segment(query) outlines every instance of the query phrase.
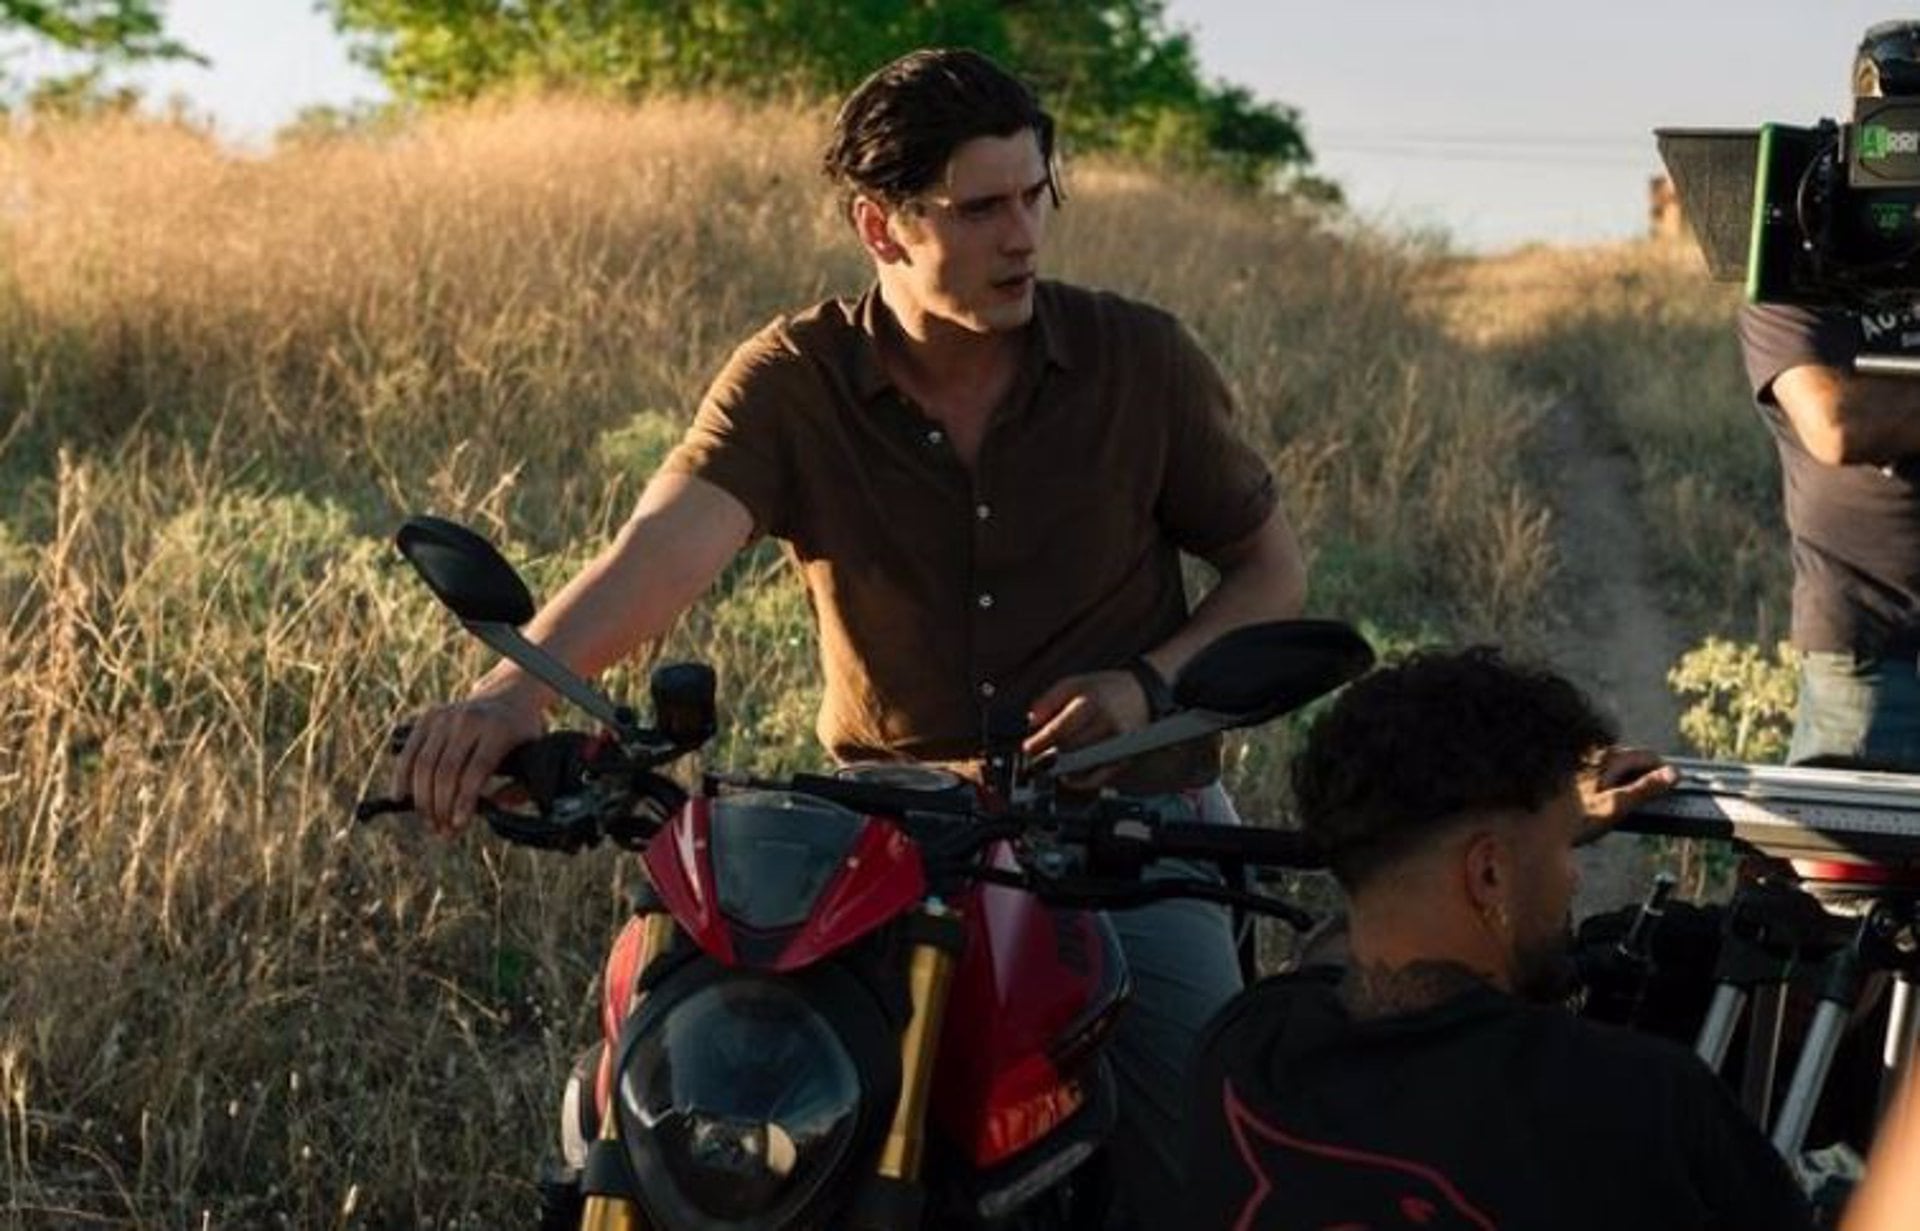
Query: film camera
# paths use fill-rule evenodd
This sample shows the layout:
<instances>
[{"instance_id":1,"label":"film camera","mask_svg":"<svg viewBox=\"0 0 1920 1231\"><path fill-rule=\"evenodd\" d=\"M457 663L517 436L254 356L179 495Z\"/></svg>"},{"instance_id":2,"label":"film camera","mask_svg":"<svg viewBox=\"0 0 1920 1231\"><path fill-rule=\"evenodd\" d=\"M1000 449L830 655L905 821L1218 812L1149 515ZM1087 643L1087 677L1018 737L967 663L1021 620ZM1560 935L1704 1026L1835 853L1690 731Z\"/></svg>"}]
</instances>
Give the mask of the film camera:
<instances>
[{"instance_id":1,"label":"film camera","mask_svg":"<svg viewBox=\"0 0 1920 1231\"><path fill-rule=\"evenodd\" d=\"M1868 30L1855 60L1853 117L1844 123L1828 119L1809 127L1770 123L1753 130L1665 128L1656 131L1657 144L1714 278L1744 281L1748 300L1867 310L1907 309L1920 299L1920 21L1885 22Z\"/></svg>"}]
</instances>

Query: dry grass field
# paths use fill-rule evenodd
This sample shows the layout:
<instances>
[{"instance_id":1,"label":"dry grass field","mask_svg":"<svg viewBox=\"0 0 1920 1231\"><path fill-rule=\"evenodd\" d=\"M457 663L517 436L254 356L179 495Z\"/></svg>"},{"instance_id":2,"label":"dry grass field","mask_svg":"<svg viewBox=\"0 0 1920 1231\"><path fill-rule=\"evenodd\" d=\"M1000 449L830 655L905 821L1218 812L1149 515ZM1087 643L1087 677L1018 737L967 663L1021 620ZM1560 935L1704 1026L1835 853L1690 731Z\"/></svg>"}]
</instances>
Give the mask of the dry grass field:
<instances>
[{"instance_id":1,"label":"dry grass field","mask_svg":"<svg viewBox=\"0 0 1920 1231\"><path fill-rule=\"evenodd\" d=\"M499 1227L525 1212L564 1066L589 1036L595 965L635 871L615 854L545 859L469 837L443 845L396 823L355 831L348 808L378 777L385 730L414 707L458 693L485 664L386 547L400 517L422 509L478 523L548 589L613 530L729 347L775 312L861 287L865 273L812 168L823 117L684 103L631 111L555 101L445 115L390 134L309 142L257 159L231 157L191 130L130 122L0 136L0 1185L8 1228ZM1434 308L1432 258L1375 235L1335 232L1267 205L1114 167L1082 166L1060 224L1053 273L1160 301L1190 322L1241 392L1248 431L1273 461L1313 561L1313 611L1361 621L1388 646L1424 637L1527 639L1546 609L1554 566L1545 501L1524 460L1541 401L1517 355L1590 369L1571 308L1562 331L1494 322L1495 346ZM764 767L810 763L814 668L805 602L770 548L745 557L662 649L718 666L726 724L711 761ZM1282 735L1239 743L1233 783L1253 816L1278 809ZM1606 321L1630 344L1631 300L1665 274L1651 268ZM1645 380L1647 414L1686 435L1657 389Z\"/></svg>"},{"instance_id":2,"label":"dry grass field","mask_svg":"<svg viewBox=\"0 0 1920 1231\"><path fill-rule=\"evenodd\" d=\"M1785 635L1789 575L1773 445L1753 412L1733 328L1740 288L1710 281L1692 244L1635 243L1580 249L1529 249L1491 260L1450 262L1438 267L1427 291L1459 337L1505 359L1513 376L1529 387L1572 398L1615 446L1631 454L1640 477L1637 495L1661 569L1662 592L1694 641L1713 634L1770 642Z\"/></svg>"},{"instance_id":3,"label":"dry grass field","mask_svg":"<svg viewBox=\"0 0 1920 1231\"><path fill-rule=\"evenodd\" d=\"M1438 262L1425 286L1426 300L1461 340L1501 358L1513 379L1548 398L1568 399L1587 425L1587 437L1627 458L1631 489L1620 494L1639 508L1640 548L1652 563L1651 576L1641 580L1670 620L1680 648L1624 645L1625 657L1647 659L1619 667L1649 683L1664 683L1679 699L1677 751L1716 758L1773 762L1784 756L1797 685L1792 655L1785 649L1790 575L1774 446L1752 408L1734 329L1740 287L1710 281L1692 244L1632 243L1580 249L1529 249L1488 260ZM1659 842L1659 862L1679 876L1683 897L1720 897L1731 888L1732 851L1718 844ZM1617 542L1582 543L1593 574L1628 554ZM1595 597L1569 586L1549 605L1565 610ZM1560 491L1551 474L1540 475L1540 489L1551 499Z\"/></svg>"}]
</instances>

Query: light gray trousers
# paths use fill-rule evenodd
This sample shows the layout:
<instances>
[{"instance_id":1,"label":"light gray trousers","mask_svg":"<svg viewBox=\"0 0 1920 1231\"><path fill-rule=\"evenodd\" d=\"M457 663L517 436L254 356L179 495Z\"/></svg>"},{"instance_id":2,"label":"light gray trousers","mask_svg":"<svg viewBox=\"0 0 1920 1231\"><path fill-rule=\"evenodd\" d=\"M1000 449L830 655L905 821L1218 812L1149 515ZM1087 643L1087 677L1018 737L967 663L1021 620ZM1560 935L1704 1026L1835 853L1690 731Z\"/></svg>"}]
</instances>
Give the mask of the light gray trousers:
<instances>
[{"instance_id":1,"label":"light gray trousers","mask_svg":"<svg viewBox=\"0 0 1920 1231\"><path fill-rule=\"evenodd\" d=\"M1227 908L1196 900L1173 900L1109 914L1125 953L1133 983L1133 995L1117 1023L1107 1054L1117 1080L1119 1120L1108 1150L1124 1224L1143 1229L1169 1224L1155 1214L1182 1187L1179 1172L1184 1110L1191 1095L1188 1082L1193 1045L1205 1024L1243 986ZM1239 819L1225 791L1217 783L1200 791L1146 798L1163 818L1239 825ZM1147 878L1196 877L1218 880L1218 871L1211 864L1167 861L1148 869Z\"/></svg>"}]
</instances>

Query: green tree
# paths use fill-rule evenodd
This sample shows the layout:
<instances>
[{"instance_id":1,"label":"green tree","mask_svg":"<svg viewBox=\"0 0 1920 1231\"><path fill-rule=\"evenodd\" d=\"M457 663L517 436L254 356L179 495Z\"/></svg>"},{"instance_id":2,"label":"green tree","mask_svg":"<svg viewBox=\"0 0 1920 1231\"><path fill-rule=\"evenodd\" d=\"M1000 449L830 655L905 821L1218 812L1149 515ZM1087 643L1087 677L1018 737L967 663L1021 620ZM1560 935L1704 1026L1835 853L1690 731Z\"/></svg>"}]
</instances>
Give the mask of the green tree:
<instances>
[{"instance_id":1,"label":"green tree","mask_svg":"<svg viewBox=\"0 0 1920 1231\"><path fill-rule=\"evenodd\" d=\"M164 33L162 7L153 0L0 0L0 31L18 31L43 39L67 50L113 60L188 59L199 61L203 58Z\"/></svg>"},{"instance_id":2,"label":"green tree","mask_svg":"<svg viewBox=\"0 0 1920 1231\"><path fill-rule=\"evenodd\" d=\"M138 92L130 87L109 85L105 71L110 64L152 60L188 60L206 64L205 58L165 33L161 6L154 0L0 0L0 34L23 35L81 57L86 66L27 84L0 70L0 115L15 101L35 113L71 115L130 109L138 100Z\"/></svg>"},{"instance_id":3,"label":"green tree","mask_svg":"<svg viewBox=\"0 0 1920 1231\"><path fill-rule=\"evenodd\" d=\"M919 45L973 46L1008 63L1038 84L1077 149L1116 149L1257 184L1298 175L1312 160L1295 110L1258 100L1242 87L1210 83L1201 73L1190 37L1168 26L1162 0L667 0L324 0L342 30L356 39L355 57L379 72L399 98L426 103L469 98L499 87L528 85L599 89L635 96L655 91L721 90L761 98L844 92L880 63Z\"/></svg>"},{"instance_id":4,"label":"green tree","mask_svg":"<svg viewBox=\"0 0 1920 1231\"><path fill-rule=\"evenodd\" d=\"M1082 147L1119 149L1194 169L1212 169L1246 183L1263 183L1277 172L1303 170L1312 159L1295 109L1257 101L1246 88L1204 82L1190 37L1167 28L1162 0L1052 0L993 6L1003 12L1013 61L1059 109L1069 132Z\"/></svg>"},{"instance_id":5,"label":"green tree","mask_svg":"<svg viewBox=\"0 0 1920 1231\"><path fill-rule=\"evenodd\" d=\"M341 30L360 37L355 57L376 69L400 97L426 102L470 98L500 85L588 87L631 93L718 88L764 97L849 84L896 49L932 42L960 42L1005 51L993 4L980 0L901 5L897 0L326 0Z\"/></svg>"}]
</instances>

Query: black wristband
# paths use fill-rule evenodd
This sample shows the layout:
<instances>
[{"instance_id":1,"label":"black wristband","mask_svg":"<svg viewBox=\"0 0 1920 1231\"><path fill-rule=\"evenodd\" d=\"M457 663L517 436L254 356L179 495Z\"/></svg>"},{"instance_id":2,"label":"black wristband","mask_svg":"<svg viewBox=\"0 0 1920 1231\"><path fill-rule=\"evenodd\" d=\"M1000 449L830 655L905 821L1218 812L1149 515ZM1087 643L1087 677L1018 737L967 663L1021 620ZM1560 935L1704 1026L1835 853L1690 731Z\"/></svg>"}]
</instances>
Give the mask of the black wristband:
<instances>
[{"instance_id":1,"label":"black wristband","mask_svg":"<svg viewBox=\"0 0 1920 1231\"><path fill-rule=\"evenodd\" d=\"M1173 712L1177 707L1171 688L1156 668L1142 656L1137 656L1125 663L1122 669L1132 675L1139 685L1146 701L1149 721L1155 721Z\"/></svg>"}]
</instances>

